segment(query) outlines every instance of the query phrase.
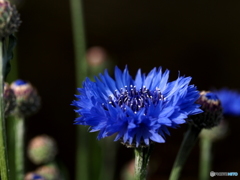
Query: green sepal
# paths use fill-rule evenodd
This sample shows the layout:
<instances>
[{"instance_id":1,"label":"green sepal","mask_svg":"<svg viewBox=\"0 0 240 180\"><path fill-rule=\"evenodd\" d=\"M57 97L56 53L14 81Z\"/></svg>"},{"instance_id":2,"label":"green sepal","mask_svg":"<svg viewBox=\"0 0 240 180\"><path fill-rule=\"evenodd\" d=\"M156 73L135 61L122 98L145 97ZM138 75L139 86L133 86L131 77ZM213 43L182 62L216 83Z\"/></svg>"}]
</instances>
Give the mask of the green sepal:
<instances>
[{"instance_id":1,"label":"green sepal","mask_svg":"<svg viewBox=\"0 0 240 180\"><path fill-rule=\"evenodd\" d=\"M13 35L8 36L10 37L5 38L2 40L3 44L3 70L4 80L5 80L7 76L11 69L11 66L10 61L13 57L13 50L16 45L17 41L16 37Z\"/></svg>"}]
</instances>

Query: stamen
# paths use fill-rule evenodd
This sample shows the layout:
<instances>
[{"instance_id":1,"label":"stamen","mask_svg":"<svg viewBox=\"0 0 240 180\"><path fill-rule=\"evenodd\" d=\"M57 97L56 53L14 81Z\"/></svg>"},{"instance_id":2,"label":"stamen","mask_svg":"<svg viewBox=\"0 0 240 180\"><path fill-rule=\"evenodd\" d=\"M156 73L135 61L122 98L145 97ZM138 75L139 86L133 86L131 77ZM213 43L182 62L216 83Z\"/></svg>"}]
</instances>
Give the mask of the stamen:
<instances>
[{"instance_id":1,"label":"stamen","mask_svg":"<svg viewBox=\"0 0 240 180\"><path fill-rule=\"evenodd\" d=\"M161 92L159 88L155 88L157 89L153 91L150 91L144 86L138 90L137 91L136 86L130 85L129 88L126 85L125 87L120 89L120 91L116 90L114 92L113 96L109 96L108 101L108 103L115 107L117 105L123 109L125 112L126 110L126 106L127 106L132 109L134 113L137 113L140 109L144 107L146 108L146 112L143 114L146 114L148 106L149 106L150 102L151 102L155 105L156 105L160 102L158 101L164 101L165 99ZM102 105L106 110L106 107L104 103Z\"/></svg>"}]
</instances>

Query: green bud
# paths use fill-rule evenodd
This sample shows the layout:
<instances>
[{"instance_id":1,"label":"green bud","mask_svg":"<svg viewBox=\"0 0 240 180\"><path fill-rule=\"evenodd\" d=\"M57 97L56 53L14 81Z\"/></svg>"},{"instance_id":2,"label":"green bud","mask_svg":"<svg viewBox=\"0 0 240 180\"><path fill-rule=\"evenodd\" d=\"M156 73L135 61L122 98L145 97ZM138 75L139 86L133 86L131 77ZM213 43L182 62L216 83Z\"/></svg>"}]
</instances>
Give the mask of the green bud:
<instances>
[{"instance_id":1,"label":"green bud","mask_svg":"<svg viewBox=\"0 0 240 180\"><path fill-rule=\"evenodd\" d=\"M53 161L57 153L57 149L55 140L52 138L46 135L39 135L31 140L29 143L28 148L28 156L31 161L35 164L37 165L51 162Z\"/></svg>"}]
</instances>

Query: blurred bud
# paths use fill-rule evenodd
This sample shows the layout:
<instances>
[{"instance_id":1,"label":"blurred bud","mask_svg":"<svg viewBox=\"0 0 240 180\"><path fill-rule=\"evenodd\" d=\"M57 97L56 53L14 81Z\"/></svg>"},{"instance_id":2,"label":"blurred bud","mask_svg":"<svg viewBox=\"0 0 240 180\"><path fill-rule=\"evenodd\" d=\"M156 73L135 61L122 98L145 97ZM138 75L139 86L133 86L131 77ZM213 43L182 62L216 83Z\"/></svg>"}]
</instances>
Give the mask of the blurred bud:
<instances>
[{"instance_id":1,"label":"blurred bud","mask_svg":"<svg viewBox=\"0 0 240 180\"><path fill-rule=\"evenodd\" d=\"M0 0L0 38L3 38L8 36L12 34L17 31L19 26L21 22L20 20L20 16L15 7L16 6L12 6L8 0Z\"/></svg>"},{"instance_id":2,"label":"blurred bud","mask_svg":"<svg viewBox=\"0 0 240 180\"><path fill-rule=\"evenodd\" d=\"M45 179L41 176L33 172L30 172L26 174L24 178L24 180L47 180Z\"/></svg>"},{"instance_id":3,"label":"blurred bud","mask_svg":"<svg viewBox=\"0 0 240 180\"><path fill-rule=\"evenodd\" d=\"M39 111L40 105L40 98L38 94L36 89L29 83L25 81L21 80L15 80L17 81L13 82L10 86L12 90L13 90L16 97L16 107L13 113L15 114L13 115L21 116L25 117L33 114L37 112L38 109Z\"/></svg>"},{"instance_id":4,"label":"blurred bud","mask_svg":"<svg viewBox=\"0 0 240 180\"><path fill-rule=\"evenodd\" d=\"M96 46L89 48L86 55L87 61L88 62L90 66L98 66L104 64L105 60L106 62L107 57L107 53L105 49L99 46Z\"/></svg>"},{"instance_id":5,"label":"blurred bud","mask_svg":"<svg viewBox=\"0 0 240 180\"><path fill-rule=\"evenodd\" d=\"M222 108L221 103L216 94L213 93L208 91L202 91L201 93L200 91L200 96L196 103L201 105L200 109L201 108L204 112L196 115L193 115L189 118L193 120L189 122L199 128L204 128L209 129L218 125L223 118L222 112Z\"/></svg>"},{"instance_id":6,"label":"blurred bud","mask_svg":"<svg viewBox=\"0 0 240 180\"><path fill-rule=\"evenodd\" d=\"M52 161L53 161L57 153L57 149L55 140L52 138L46 135L39 135L31 140L29 143L28 148L28 156L31 161L35 164L37 165L51 162Z\"/></svg>"},{"instance_id":7,"label":"blurred bud","mask_svg":"<svg viewBox=\"0 0 240 180\"><path fill-rule=\"evenodd\" d=\"M61 179L60 174L60 172L58 168L55 164L47 164L49 165L45 165L38 168L35 172L40 175L44 177L45 179L46 180L59 180Z\"/></svg>"},{"instance_id":8,"label":"blurred bud","mask_svg":"<svg viewBox=\"0 0 240 180\"><path fill-rule=\"evenodd\" d=\"M4 102L4 106L5 116L7 116L13 111L16 106L16 99L15 95L13 91L10 87L8 83L4 83L4 92L3 96Z\"/></svg>"},{"instance_id":9,"label":"blurred bud","mask_svg":"<svg viewBox=\"0 0 240 180\"><path fill-rule=\"evenodd\" d=\"M218 141L223 139L227 136L228 130L228 123L224 120L222 120L219 125L214 127L211 129L203 129L200 134L200 137L203 138L207 138L213 141Z\"/></svg>"}]
</instances>

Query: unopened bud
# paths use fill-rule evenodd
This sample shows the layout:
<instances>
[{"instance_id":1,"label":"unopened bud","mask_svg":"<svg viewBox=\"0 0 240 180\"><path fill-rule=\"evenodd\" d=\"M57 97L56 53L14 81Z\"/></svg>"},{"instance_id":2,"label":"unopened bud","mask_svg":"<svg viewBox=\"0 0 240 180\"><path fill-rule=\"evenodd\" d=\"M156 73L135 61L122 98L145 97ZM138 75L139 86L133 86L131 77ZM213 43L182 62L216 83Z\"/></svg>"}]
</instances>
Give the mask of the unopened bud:
<instances>
[{"instance_id":1,"label":"unopened bud","mask_svg":"<svg viewBox=\"0 0 240 180\"><path fill-rule=\"evenodd\" d=\"M31 115L35 113L39 110L40 106L40 98L37 92L37 91L29 82L21 80L17 80L10 85L10 86L12 90L13 90L16 97L16 107L14 111L14 115L21 116L25 117Z\"/></svg>"},{"instance_id":2,"label":"unopened bud","mask_svg":"<svg viewBox=\"0 0 240 180\"><path fill-rule=\"evenodd\" d=\"M95 46L90 48L89 48L86 55L87 61L90 64L88 65L95 67L93 66L98 66L104 64L104 63L107 59L107 53L105 49L99 46Z\"/></svg>"},{"instance_id":3,"label":"unopened bud","mask_svg":"<svg viewBox=\"0 0 240 180\"><path fill-rule=\"evenodd\" d=\"M31 140L28 146L28 156L31 161L35 164L37 165L51 162L52 161L53 161L57 153L56 143L54 139L46 135L39 135Z\"/></svg>"},{"instance_id":4,"label":"unopened bud","mask_svg":"<svg viewBox=\"0 0 240 180\"><path fill-rule=\"evenodd\" d=\"M213 93L208 91L202 91L201 93L200 91L200 96L196 103L201 105L201 107L200 107L203 111L204 112L196 115L193 115L189 118L193 120L189 122L199 128L204 128L209 129L218 125L223 118L222 112L222 108L221 103L219 99L216 94Z\"/></svg>"},{"instance_id":5,"label":"unopened bud","mask_svg":"<svg viewBox=\"0 0 240 180\"><path fill-rule=\"evenodd\" d=\"M61 179L60 174L60 172L58 168L55 164L47 164L49 165L45 165L40 167L36 170L36 173L44 177L45 179L46 180L59 180Z\"/></svg>"}]
</instances>

